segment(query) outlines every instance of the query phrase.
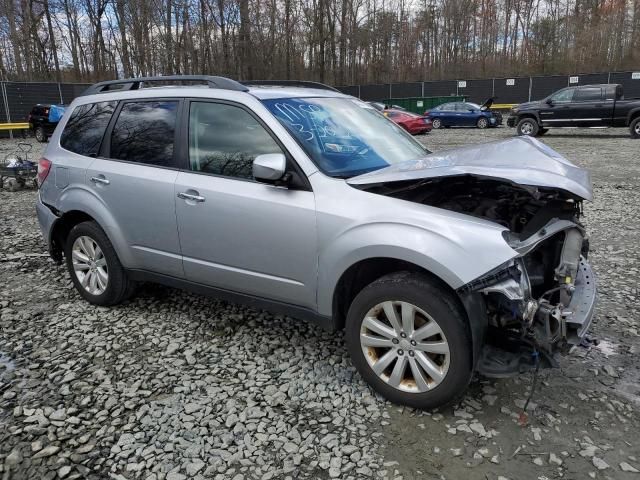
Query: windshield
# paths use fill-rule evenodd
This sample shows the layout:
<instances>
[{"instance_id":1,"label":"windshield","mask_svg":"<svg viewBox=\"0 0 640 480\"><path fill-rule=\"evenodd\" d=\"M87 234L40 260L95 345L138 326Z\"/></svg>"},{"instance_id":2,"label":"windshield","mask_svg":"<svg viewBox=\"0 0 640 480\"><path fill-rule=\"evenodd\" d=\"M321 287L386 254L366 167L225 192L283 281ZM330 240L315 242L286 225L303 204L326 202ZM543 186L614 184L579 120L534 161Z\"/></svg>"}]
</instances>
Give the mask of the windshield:
<instances>
[{"instance_id":1,"label":"windshield","mask_svg":"<svg viewBox=\"0 0 640 480\"><path fill-rule=\"evenodd\" d=\"M423 157L429 152L417 141L367 103L352 98L286 98L263 100L264 104L291 133L323 172L331 176L346 178L377 170L391 165Z\"/></svg>"}]
</instances>

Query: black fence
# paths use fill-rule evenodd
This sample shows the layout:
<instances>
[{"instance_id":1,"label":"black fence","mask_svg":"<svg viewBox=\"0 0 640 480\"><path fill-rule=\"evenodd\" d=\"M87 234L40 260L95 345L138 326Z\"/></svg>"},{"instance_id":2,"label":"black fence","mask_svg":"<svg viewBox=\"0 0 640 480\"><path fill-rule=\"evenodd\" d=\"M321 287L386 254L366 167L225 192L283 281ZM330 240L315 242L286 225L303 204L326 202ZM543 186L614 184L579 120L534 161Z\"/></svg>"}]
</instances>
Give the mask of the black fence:
<instances>
[{"instance_id":1,"label":"black fence","mask_svg":"<svg viewBox=\"0 0 640 480\"><path fill-rule=\"evenodd\" d=\"M459 95L467 97L469 101L482 102L490 97L494 97L496 103L519 103L543 98L555 91L567 86L600 83L609 83L622 84L626 98L640 97L640 71L636 72L617 72L582 74L569 76L562 75L458 80L430 81L344 86L336 87L341 91L368 101L400 98ZM0 123L11 122L24 122L33 106L40 103L68 104L90 84L39 82L0 82Z\"/></svg>"},{"instance_id":2,"label":"black fence","mask_svg":"<svg viewBox=\"0 0 640 480\"><path fill-rule=\"evenodd\" d=\"M640 97L640 71L635 72L614 72L583 74L567 76L563 75L457 80L432 81L342 86L337 87L340 91L367 101L379 101L391 98L423 97L456 95L466 96L469 101L480 103L491 97L495 98L496 103L507 104L520 103L533 100L539 100L564 87L591 84L623 84L625 98Z\"/></svg>"},{"instance_id":3,"label":"black fence","mask_svg":"<svg viewBox=\"0 0 640 480\"><path fill-rule=\"evenodd\" d=\"M68 104L85 90L90 84L61 83L43 82L0 82L0 123L13 122L25 122L33 106L37 104Z\"/></svg>"}]
</instances>

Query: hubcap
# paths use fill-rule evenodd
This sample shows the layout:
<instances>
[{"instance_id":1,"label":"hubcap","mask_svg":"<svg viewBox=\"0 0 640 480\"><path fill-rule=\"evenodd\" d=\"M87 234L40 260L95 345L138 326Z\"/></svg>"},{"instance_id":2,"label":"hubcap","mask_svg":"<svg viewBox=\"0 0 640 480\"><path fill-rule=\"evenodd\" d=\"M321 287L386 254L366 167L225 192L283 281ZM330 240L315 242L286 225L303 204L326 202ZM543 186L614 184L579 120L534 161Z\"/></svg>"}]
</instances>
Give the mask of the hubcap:
<instances>
[{"instance_id":1,"label":"hubcap","mask_svg":"<svg viewBox=\"0 0 640 480\"><path fill-rule=\"evenodd\" d=\"M530 122L526 122L522 124L521 128L521 132L525 135L531 135L533 131L533 126Z\"/></svg>"},{"instance_id":2,"label":"hubcap","mask_svg":"<svg viewBox=\"0 0 640 480\"><path fill-rule=\"evenodd\" d=\"M634 128L636 134L640 135L640 122L637 122Z\"/></svg>"},{"instance_id":3,"label":"hubcap","mask_svg":"<svg viewBox=\"0 0 640 480\"><path fill-rule=\"evenodd\" d=\"M411 393L422 393L433 389L443 381L447 373L450 361L450 353L448 344L444 334L436 321L424 311L411 303L399 301L386 301L375 306L367 313L361 325L360 336L361 348L370 367L379 378L394 388Z\"/></svg>"},{"instance_id":4,"label":"hubcap","mask_svg":"<svg viewBox=\"0 0 640 480\"><path fill-rule=\"evenodd\" d=\"M103 252L96 242L91 238L87 236L80 236L74 242L72 249L72 262L75 274L82 287L88 292L93 295L100 295L106 290L108 283L108 270L105 256Z\"/></svg>"},{"instance_id":5,"label":"hubcap","mask_svg":"<svg viewBox=\"0 0 640 480\"><path fill-rule=\"evenodd\" d=\"M441 125L441 121L437 119L434 119L432 122L432 124L433 128L438 129L439 129Z\"/></svg>"},{"instance_id":6,"label":"hubcap","mask_svg":"<svg viewBox=\"0 0 640 480\"><path fill-rule=\"evenodd\" d=\"M479 128L485 128L487 125L487 120L485 119L480 119L478 124Z\"/></svg>"}]
</instances>

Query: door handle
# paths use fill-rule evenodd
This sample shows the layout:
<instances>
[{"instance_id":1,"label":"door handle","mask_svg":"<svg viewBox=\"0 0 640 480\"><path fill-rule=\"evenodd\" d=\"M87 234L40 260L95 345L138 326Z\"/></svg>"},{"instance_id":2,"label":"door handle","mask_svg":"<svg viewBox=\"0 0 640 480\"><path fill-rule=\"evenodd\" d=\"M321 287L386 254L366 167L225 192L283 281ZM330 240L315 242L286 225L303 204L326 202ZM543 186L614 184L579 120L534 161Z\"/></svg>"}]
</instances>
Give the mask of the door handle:
<instances>
[{"instance_id":1,"label":"door handle","mask_svg":"<svg viewBox=\"0 0 640 480\"><path fill-rule=\"evenodd\" d=\"M185 192L181 192L177 194L178 198L179 198L196 202L203 202L205 201L205 197L199 195L187 193Z\"/></svg>"},{"instance_id":2,"label":"door handle","mask_svg":"<svg viewBox=\"0 0 640 480\"><path fill-rule=\"evenodd\" d=\"M90 180L92 182L95 184L100 184L109 185L110 183L110 181L102 176L98 176L100 177L91 177Z\"/></svg>"}]
</instances>

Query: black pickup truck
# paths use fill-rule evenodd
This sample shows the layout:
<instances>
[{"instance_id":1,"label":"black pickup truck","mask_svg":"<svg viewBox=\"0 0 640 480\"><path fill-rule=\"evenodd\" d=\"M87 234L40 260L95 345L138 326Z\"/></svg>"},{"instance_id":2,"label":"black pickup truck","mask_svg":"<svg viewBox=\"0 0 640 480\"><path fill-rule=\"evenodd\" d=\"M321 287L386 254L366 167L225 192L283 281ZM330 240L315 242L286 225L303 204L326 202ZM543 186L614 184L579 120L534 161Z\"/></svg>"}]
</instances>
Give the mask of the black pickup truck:
<instances>
[{"instance_id":1,"label":"black pickup truck","mask_svg":"<svg viewBox=\"0 0 640 480\"><path fill-rule=\"evenodd\" d=\"M508 127L516 127L518 135L535 136L542 135L547 132L549 128L560 127L628 127L632 138L640 138L640 99L624 99L622 86L617 84L601 84L599 85L587 85L565 88L554 93L542 100L520 104L513 108L507 120Z\"/></svg>"}]
</instances>

